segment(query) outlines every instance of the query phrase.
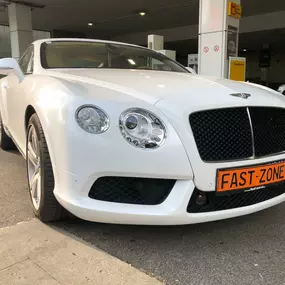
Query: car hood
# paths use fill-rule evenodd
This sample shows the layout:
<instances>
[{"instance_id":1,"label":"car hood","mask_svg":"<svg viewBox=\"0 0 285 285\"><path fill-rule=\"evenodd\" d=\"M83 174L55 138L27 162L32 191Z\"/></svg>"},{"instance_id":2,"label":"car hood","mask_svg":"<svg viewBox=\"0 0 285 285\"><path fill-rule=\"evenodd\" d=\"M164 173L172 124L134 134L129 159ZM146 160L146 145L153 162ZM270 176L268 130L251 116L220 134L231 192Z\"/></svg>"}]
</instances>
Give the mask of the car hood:
<instances>
[{"instance_id":1,"label":"car hood","mask_svg":"<svg viewBox=\"0 0 285 285\"><path fill-rule=\"evenodd\" d=\"M212 77L206 77L195 75L188 73L183 73L156 71L136 70L100 69L61 69L54 71L49 71L50 75L78 82L100 86L121 92L136 97L141 100L145 100L154 105L160 101L165 101L169 103L173 106L177 105L181 108L191 105L195 109L203 108L204 104L223 105L279 105L285 103L285 98L277 92L268 88L253 84ZM231 96L234 93L249 93L251 96L247 99Z\"/></svg>"}]
</instances>

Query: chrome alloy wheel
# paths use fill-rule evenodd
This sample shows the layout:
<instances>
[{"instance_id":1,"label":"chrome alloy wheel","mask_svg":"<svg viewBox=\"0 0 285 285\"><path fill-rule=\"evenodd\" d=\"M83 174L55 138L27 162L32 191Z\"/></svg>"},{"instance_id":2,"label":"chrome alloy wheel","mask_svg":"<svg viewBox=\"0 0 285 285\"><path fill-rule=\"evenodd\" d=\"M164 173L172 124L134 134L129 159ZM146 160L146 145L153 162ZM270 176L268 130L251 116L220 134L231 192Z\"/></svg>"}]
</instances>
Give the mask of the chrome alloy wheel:
<instances>
[{"instance_id":1,"label":"chrome alloy wheel","mask_svg":"<svg viewBox=\"0 0 285 285\"><path fill-rule=\"evenodd\" d=\"M29 186L31 194L31 198L34 206L36 210L38 210L40 206L41 196L41 168L40 147L39 142L35 127L31 126L28 131L27 142L27 160L28 172Z\"/></svg>"}]
</instances>

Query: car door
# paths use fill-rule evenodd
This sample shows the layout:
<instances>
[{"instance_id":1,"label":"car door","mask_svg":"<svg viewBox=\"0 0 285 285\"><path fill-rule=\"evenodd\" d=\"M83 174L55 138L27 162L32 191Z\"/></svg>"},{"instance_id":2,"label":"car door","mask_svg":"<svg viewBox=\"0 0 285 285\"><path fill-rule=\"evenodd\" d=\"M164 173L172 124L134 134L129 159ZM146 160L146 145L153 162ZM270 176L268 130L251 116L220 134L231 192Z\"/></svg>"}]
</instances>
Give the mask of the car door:
<instances>
[{"instance_id":1,"label":"car door","mask_svg":"<svg viewBox=\"0 0 285 285\"><path fill-rule=\"evenodd\" d=\"M34 51L34 46L30 45L18 62L21 69L25 76L24 80L21 83L15 74L7 76L7 104L8 124L8 128L13 138L20 147L21 149L24 148L25 142L25 127L24 123L26 99L29 87L29 76L33 75Z\"/></svg>"}]
</instances>

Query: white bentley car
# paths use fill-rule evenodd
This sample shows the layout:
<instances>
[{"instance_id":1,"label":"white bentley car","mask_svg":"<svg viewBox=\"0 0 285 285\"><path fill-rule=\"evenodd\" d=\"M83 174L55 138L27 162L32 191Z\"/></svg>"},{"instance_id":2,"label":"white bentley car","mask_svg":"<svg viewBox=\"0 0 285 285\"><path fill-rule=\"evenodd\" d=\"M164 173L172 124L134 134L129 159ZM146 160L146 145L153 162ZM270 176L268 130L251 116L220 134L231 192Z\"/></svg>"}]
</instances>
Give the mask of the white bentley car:
<instances>
[{"instance_id":1,"label":"white bentley car","mask_svg":"<svg viewBox=\"0 0 285 285\"><path fill-rule=\"evenodd\" d=\"M12 58L0 59L0 73L6 76L0 80L0 146L5 151L16 146L26 159L30 195L35 215L42 221L52 221L62 218L67 211L82 219L107 223L169 225L197 223L229 218L257 212L285 201L285 97L279 93L261 86L222 79L201 77L190 73L186 68L159 53L137 46L114 42L80 39L50 39L33 42L18 62Z\"/></svg>"}]
</instances>

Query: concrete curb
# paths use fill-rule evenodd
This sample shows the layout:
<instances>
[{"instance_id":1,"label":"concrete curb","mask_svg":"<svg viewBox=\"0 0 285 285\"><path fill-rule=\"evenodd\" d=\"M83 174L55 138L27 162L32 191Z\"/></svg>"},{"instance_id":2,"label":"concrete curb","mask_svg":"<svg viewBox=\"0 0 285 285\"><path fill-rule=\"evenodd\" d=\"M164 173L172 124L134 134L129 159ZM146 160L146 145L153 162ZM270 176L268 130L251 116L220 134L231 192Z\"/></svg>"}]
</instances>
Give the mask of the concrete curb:
<instances>
[{"instance_id":1,"label":"concrete curb","mask_svg":"<svg viewBox=\"0 0 285 285\"><path fill-rule=\"evenodd\" d=\"M88 284L97 285L161 285L162 283L156 279L109 255L97 248L90 245L76 237L48 226L35 219L30 221L21 223L11 227L0 229L0 284L11 285L17 284L26 285L36 284L39 285L74 285Z\"/></svg>"}]
</instances>

